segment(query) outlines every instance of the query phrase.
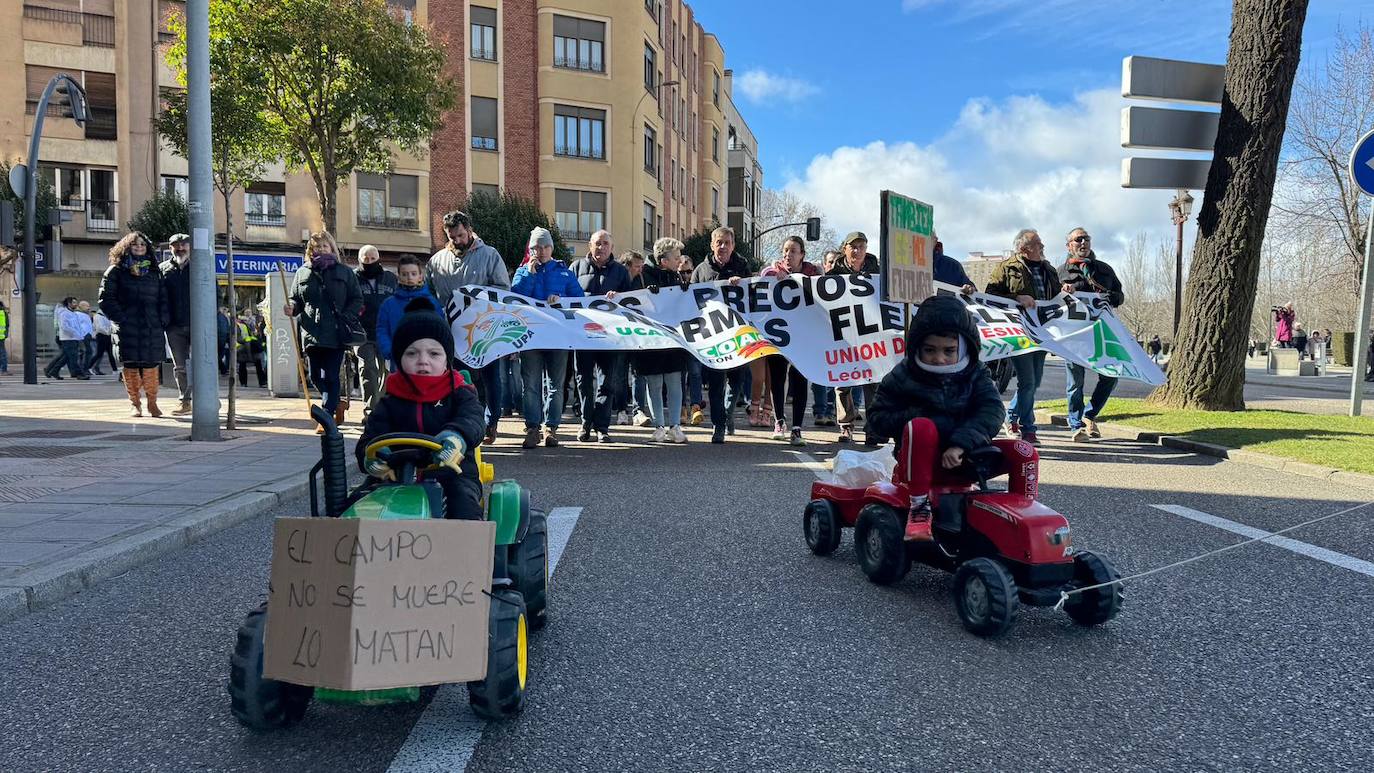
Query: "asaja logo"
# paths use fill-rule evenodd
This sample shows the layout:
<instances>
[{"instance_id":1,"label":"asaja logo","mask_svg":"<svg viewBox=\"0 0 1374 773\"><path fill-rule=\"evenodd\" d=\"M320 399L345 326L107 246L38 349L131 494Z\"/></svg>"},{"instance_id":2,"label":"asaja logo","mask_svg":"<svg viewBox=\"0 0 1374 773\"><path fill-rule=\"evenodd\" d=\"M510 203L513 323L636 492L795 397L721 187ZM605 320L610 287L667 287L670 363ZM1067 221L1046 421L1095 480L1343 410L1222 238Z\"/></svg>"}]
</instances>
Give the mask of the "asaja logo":
<instances>
[{"instance_id":1,"label":"asaja logo","mask_svg":"<svg viewBox=\"0 0 1374 773\"><path fill-rule=\"evenodd\" d=\"M603 339L607 337L607 332L605 327L599 323L589 322L583 325L584 332L588 338L599 339Z\"/></svg>"},{"instance_id":2,"label":"asaja logo","mask_svg":"<svg viewBox=\"0 0 1374 773\"><path fill-rule=\"evenodd\" d=\"M526 321L518 312L500 311L486 311L479 314L473 322L463 327L465 334L467 347L472 357L482 361L495 344L508 343L517 350L533 336Z\"/></svg>"},{"instance_id":3,"label":"asaja logo","mask_svg":"<svg viewBox=\"0 0 1374 773\"><path fill-rule=\"evenodd\" d=\"M733 356L748 360L772 354L776 354L780 351L753 326L741 326L733 337L704 348L699 348L697 352L712 360L721 361Z\"/></svg>"}]
</instances>

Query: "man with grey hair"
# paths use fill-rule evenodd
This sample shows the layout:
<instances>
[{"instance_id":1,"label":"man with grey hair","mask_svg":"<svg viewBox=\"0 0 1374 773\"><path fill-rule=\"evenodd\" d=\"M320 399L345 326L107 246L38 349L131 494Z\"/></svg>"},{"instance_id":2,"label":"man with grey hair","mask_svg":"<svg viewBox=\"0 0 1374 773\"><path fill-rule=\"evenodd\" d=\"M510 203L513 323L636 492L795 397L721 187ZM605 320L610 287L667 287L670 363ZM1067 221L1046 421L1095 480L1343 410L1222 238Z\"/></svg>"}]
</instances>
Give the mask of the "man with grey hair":
<instances>
[{"instance_id":1,"label":"man with grey hair","mask_svg":"<svg viewBox=\"0 0 1374 773\"><path fill-rule=\"evenodd\" d=\"M842 244L842 253L826 273L832 275L864 274L874 278L875 284L881 271L878 259L867 251L868 240L864 233L856 231L848 234ZM870 383L857 387L839 387L834 390L835 401L839 409L839 434L836 442L844 444L853 443L853 426L859 414L855 407L853 395L855 389L859 390L866 408L871 407L876 395L877 384ZM871 432L865 422L865 444L874 448L881 444L881 439Z\"/></svg>"},{"instance_id":2,"label":"man with grey hair","mask_svg":"<svg viewBox=\"0 0 1374 773\"><path fill-rule=\"evenodd\" d=\"M708 283L724 280L735 286L751 275L747 262L735 253L735 234L731 228L722 226L715 229L711 236L711 251L695 270L692 277L692 283ZM723 444L727 434L734 434L734 403L742 385L745 365L726 370L710 368L705 370L713 428L712 443Z\"/></svg>"},{"instance_id":3,"label":"man with grey hair","mask_svg":"<svg viewBox=\"0 0 1374 773\"><path fill-rule=\"evenodd\" d=\"M360 264L356 274L364 305L360 316L367 338L366 342L358 346L356 352L362 368L362 383L364 399L364 416L373 409L384 393L384 381L387 370L386 361L381 355L377 342L377 328L378 314L384 302L396 292L398 285L397 277L383 268L378 249L369 243L358 250Z\"/></svg>"},{"instance_id":4,"label":"man with grey hair","mask_svg":"<svg viewBox=\"0 0 1374 773\"><path fill-rule=\"evenodd\" d=\"M622 353L611 351L578 351L576 355L576 376L578 391L581 397L582 428L577 440L584 442L592 441L594 431L602 443L612 442L609 431L613 397L624 389L627 361ZM570 268L586 296L603 296L610 299L619 293L631 290L631 280L627 268L615 259L612 238L606 230L597 230L589 240L588 254L574 263Z\"/></svg>"},{"instance_id":5,"label":"man with grey hair","mask_svg":"<svg viewBox=\"0 0 1374 773\"><path fill-rule=\"evenodd\" d=\"M1013 255L995 267L985 287L986 293L1014 300L1024 309L1033 309L1038 301L1055 297L1062 288L1058 274L1053 266L1044 259L1044 245L1037 231L1028 228L1019 230L1014 239ZM1036 431L1034 412L1034 395L1040 384L1047 352L1039 351L1012 357L1011 361L1017 375L1017 391L1008 407L1008 418L1011 433L1034 446L1040 445Z\"/></svg>"},{"instance_id":6,"label":"man with grey hair","mask_svg":"<svg viewBox=\"0 0 1374 773\"><path fill-rule=\"evenodd\" d=\"M1068 252L1066 262L1059 270L1064 283L1064 292L1100 293L1113 309L1125 302L1121 283L1111 266L1098 258L1093 250L1091 237L1083 227L1075 227L1067 236L1066 248ZM1066 362L1068 423L1074 442L1087 442L1102 435L1095 419L1104 408L1117 383L1117 378L1099 374L1086 411L1084 406L1085 366Z\"/></svg>"}]
</instances>

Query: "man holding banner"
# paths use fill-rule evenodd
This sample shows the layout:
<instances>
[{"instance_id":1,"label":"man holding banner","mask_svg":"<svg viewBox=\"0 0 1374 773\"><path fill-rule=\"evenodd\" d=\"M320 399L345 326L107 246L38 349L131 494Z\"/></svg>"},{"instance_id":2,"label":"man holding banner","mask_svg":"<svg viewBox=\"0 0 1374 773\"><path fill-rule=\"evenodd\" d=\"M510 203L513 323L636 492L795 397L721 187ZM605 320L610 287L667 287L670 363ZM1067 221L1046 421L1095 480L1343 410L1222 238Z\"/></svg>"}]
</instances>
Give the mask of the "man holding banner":
<instances>
[{"instance_id":1,"label":"man holding banner","mask_svg":"<svg viewBox=\"0 0 1374 773\"><path fill-rule=\"evenodd\" d=\"M1068 257L1060 270L1066 290L1102 294L1113 309L1117 308L1125 301L1122 285L1110 265L1098 259L1091 247L1091 238L1084 228L1078 227L1069 232L1067 242ZM1067 377L1068 424L1074 442L1088 442L1093 438L1101 438L1101 432L1095 420L1105 406L1117 383L1117 378L1099 373L1088 410L1084 411L1084 394L1085 366L1066 361Z\"/></svg>"},{"instance_id":2,"label":"man holding banner","mask_svg":"<svg viewBox=\"0 0 1374 773\"><path fill-rule=\"evenodd\" d=\"M599 442L612 442L609 431L613 398L623 389L627 373L627 360L624 354L616 351L594 351L578 350L576 354L576 381L581 400L582 428L577 440L584 442L593 441L593 432L597 433ZM588 254L571 265L570 269L587 296L606 296L609 300L619 293L631 291L631 279L627 268L615 259L611 235L606 230L598 230L590 238Z\"/></svg>"},{"instance_id":3,"label":"man holding banner","mask_svg":"<svg viewBox=\"0 0 1374 773\"><path fill-rule=\"evenodd\" d=\"M1011 299L1027 310L1035 309L1036 301L1054 298L1062 287L1056 269L1044 259L1044 245L1037 231L1027 228L1016 233L1013 245L1014 254L994 268L985 289L987 293ZM1034 397L1041 381L1047 351L1042 350L1012 357L1017 379L1017 392L1008 407L1008 419L1012 434L1035 446L1040 445L1036 431L1034 412Z\"/></svg>"},{"instance_id":4,"label":"man holding banner","mask_svg":"<svg viewBox=\"0 0 1374 773\"><path fill-rule=\"evenodd\" d=\"M864 233L856 231L847 235L842 246L843 255L827 273L831 275L861 274L876 278L880 273L880 265L877 258L867 252L868 239ZM853 443L853 425L858 416L853 397L854 387L842 387L835 390L836 401L839 407L839 444ZM877 384L870 383L860 387L865 408L872 406ZM882 440L866 430L865 444L875 447L881 444Z\"/></svg>"},{"instance_id":5,"label":"man holding banner","mask_svg":"<svg viewBox=\"0 0 1374 773\"><path fill-rule=\"evenodd\" d=\"M735 233L730 227L720 226L711 233L711 252L693 272L692 283L705 283L727 280L735 286L751 275L747 262L735 253ZM727 369L706 368L705 374L708 387L713 434L711 443L724 444L727 431L733 435L734 427L733 416L735 399L742 385L743 371L741 366Z\"/></svg>"}]
</instances>

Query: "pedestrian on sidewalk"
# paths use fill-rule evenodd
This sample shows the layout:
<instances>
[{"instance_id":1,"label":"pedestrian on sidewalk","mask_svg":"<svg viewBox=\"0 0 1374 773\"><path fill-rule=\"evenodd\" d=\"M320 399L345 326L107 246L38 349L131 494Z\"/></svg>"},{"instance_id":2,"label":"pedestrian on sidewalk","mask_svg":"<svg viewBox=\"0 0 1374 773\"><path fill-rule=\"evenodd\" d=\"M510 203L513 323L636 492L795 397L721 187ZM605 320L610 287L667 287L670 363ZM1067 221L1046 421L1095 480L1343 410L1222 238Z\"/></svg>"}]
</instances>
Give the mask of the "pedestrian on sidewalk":
<instances>
[{"instance_id":1,"label":"pedestrian on sidewalk","mask_svg":"<svg viewBox=\"0 0 1374 773\"><path fill-rule=\"evenodd\" d=\"M455 293L463 286L476 285L509 290L511 285L508 269L498 251L484 242L475 232L473 223L467 214L460 211L451 211L443 216L444 231L449 240L445 247L432 255L426 267L426 280L442 309L446 309ZM478 380L477 387L488 413L485 443L495 443L501 412L501 399L503 392L502 364L499 358L473 374Z\"/></svg>"},{"instance_id":2,"label":"pedestrian on sidewalk","mask_svg":"<svg viewBox=\"0 0 1374 773\"><path fill-rule=\"evenodd\" d=\"M1162 353L1162 342L1159 334L1154 334L1148 344L1149 352L1152 362L1159 364ZM1254 345L1252 341L1251 346L1251 356L1253 356Z\"/></svg>"},{"instance_id":3,"label":"pedestrian on sidewalk","mask_svg":"<svg viewBox=\"0 0 1374 773\"><path fill-rule=\"evenodd\" d=\"M1305 359L1308 353L1308 345L1309 341L1307 333L1301 323L1294 323L1292 330L1291 346L1297 350L1299 355L1299 360Z\"/></svg>"},{"instance_id":4,"label":"pedestrian on sidewalk","mask_svg":"<svg viewBox=\"0 0 1374 773\"><path fill-rule=\"evenodd\" d=\"M801 428L805 412L809 382L782 354L772 354L765 359L771 388L773 408L775 418L772 439L788 441L792 446L805 446ZM760 277L767 278L784 279L794 274L812 277L819 276L820 272L817 266L805 260L805 242L799 237L794 235L786 238L783 244L783 257L760 271ZM789 397L791 402L791 425L785 420Z\"/></svg>"},{"instance_id":5,"label":"pedestrian on sidewalk","mask_svg":"<svg viewBox=\"0 0 1374 773\"><path fill-rule=\"evenodd\" d=\"M542 441L546 447L557 447L560 442L557 431L561 423L564 403L564 384L570 353L563 350L522 350L520 355L523 389L521 402L526 434L522 447L527 449L537 447ZM512 290L521 295L550 304L558 304L563 297L583 297L583 291L575 276L563 262L553 257L554 245L552 235L546 228L536 227L530 233L528 242L529 260L517 270L512 285Z\"/></svg>"},{"instance_id":6,"label":"pedestrian on sidewalk","mask_svg":"<svg viewBox=\"0 0 1374 773\"><path fill-rule=\"evenodd\" d=\"M310 236L305 253L303 266L296 272L284 310L287 317L300 317L300 328L311 380L321 396L321 406L333 415L336 425L342 425L346 417L341 398L340 372L353 325L360 325L359 318L363 302L355 274L339 262L337 243L328 231L317 231ZM317 427L317 432L322 433L324 427Z\"/></svg>"},{"instance_id":7,"label":"pedestrian on sidewalk","mask_svg":"<svg viewBox=\"0 0 1374 773\"><path fill-rule=\"evenodd\" d=\"M377 338L378 320L380 310L385 301L395 293L398 287L398 278L393 274L385 270L380 260L380 253L375 246L368 244L359 249L358 254L360 264L355 273L363 301L361 320L368 340L355 349L362 368L362 388L365 412L370 411L384 394L384 380L388 370L385 356L381 353Z\"/></svg>"},{"instance_id":8,"label":"pedestrian on sidewalk","mask_svg":"<svg viewBox=\"0 0 1374 773\"><path fill-rule=\"evenodd\" d=\"M1295 315L1292 301L1281 306L1272 308L1271 312L1276 321L1275 339L1278 343L1278 348L1291 348L1293 344L1294 333Z\"/></svg>"},{"instance_id":9,"label":"pedestrian on sidewalk","mask_svg":"<svg viewBox=\"0 0 1374 773\"><path fill-rule=\"evenodd\" d=\"M864 233L855 231L848 234L842 245L842 256L826 274L833 275L863 274L872 277L879 276L880 266L877 258L867 252L868 239ZM855 406L854 391L857 387L841 387L835 389L835 397L839 410L839 443L849 443L853 441L853 425L860 418ZM864 406L872 406L877 384L866 384L858 387ZM880 445L881 439L869 432L865 423L865 444L872 446Z\"/></svg>"},{"instance_id":10,"label":"pedestrian on sidewalk","mask_svg":"<svg viewBox=\"0 0 1374 773\"><path fill-rule=\"evenodd\" d=\"M72 296L65 297L60 306L54 308L54 318L61 354L48 366L49 378L61 379L60 370L65 364L73 378L80 380L89 380L89 375L85 372L84 365L86 358L84 350L86 337L90 334L92 329L89 317L80 311L78 299Z\"/></svg>"},{"instance_id":11,"label":"pedestrian on sidewalk","mask_svg":"<svg viewBox=\"0 0 1374 773\"><path fill-rule=\"evenodd\" d=\"M8 361L7 342L9 326L8 308L0 301L0 374L8 374Z\"/></svg>"},{"instance_id":12,"label":"pedestrian on sidewalk","mask_svg":"<svg viewBox=\"0 0 1374 773\"><path fill-rule=\"evenodd\" d=\"M97 307L92 315L92 321L96 345L95 352L88 370L98 375L104 375L99 367L102 356L107 359L111 373L118 373L118 366L114 353L113 341L114 327L112 323L102 310Z\"/></svg>"},{"instance_id":13,"label":"pedestrian on sidewalk","mask_svg":"<svg viewBox=\"0 0 1374 773\"><path fill-rule=\"evenodd\" d=\"M1086 292L1101 294L1114 310L1124 302L1124 292L1121 283L1110 265L1097 257L1091 247L1091 238L1085 229L1078 227L1069 232L1066 244L1068 252L1065 264L1059 270L1065 292ZM1095 419L1105 407L1118 382L1117 378L1096 373L1096 382L1087 410L1083 410L1086 369L1083 365L1065 362L1067 374L1068 423L1074 442L1087 442L1102 435Z\"/></svg>"},{"instance_id":14,"label":"pedestrian on sidewalk","mask_svg":"<svg viewBox=\"0 0 1374 773\"><path fill-rule=\"evenodd\" d=\"M258 336L251 313L245 310L240 316L237 322L239 329L237 357L238 377L240 386L246 387L248 366L250 362L255 366L257 378L257 384L259 388L266 388L267 382L263 364L261 340Z\"/></svg>"},{"instance_id":15,"label":"pedestrian on sidewalk","mask_svg":"<svg viewBox=\"0 0 1374 773\"><path fill-rule=\"evenodd\" d=\"M170 312L165 287L151 241L142 233L131 231L109 250L109 266L104 273L99 290L99 306L115 325L125 385L132 408L131 414L136 417L142 416L141 398L146 397L149 416L162 417L156 401L159 387L160 367L166 352L165 330L170 322Z\"/></svg>"},{"instance_id":16,"label":"pedestrian on sidewalk","mask_svg":"<svg viewBox=\"0 0 1374 773\"><path fill-rule=\"evenodd\" d=\"M609 430L616 396L624 389L627 378L627 358L621 352L584 350L576 353L575 368L577 386L581 401L581 429L577 440L586 443L596 439L603 443L612 442ZM606 230L597 230L590 238L586 255L573 263L570 267L585 295L613 299L618 293L630 291L629 271L616 259L612 237Z\"/></svg>"},{"instance_id":17,"label":"pedestrian on sidewalk","mask_svg":"<svg viewBox=\"0 0 1374 773\"><path fill-rule=\"evenodd\" d=\"M191 257L190 235L178 232L169 239L173 257L160 265L167 298L170 321L166 331L167 346L171 353L174 367L173 371L179 394L179 406L173 411L173 415L186 415L191 413L192 392L187 365L190 359L191 339L191 269L189 265Z\"/></svg>"},{"instance_id":18,"label":"pedestrian on sidewalk","mask_svg":"<svg viewBox=\"0 0 1374 773\"><path fill-rule=\"evenodd\" d=\"M1024 309L1034 309L1037 301L1053 298L1064 288L1054 267L1044 259L1044 244L1037 230L1027 228L1019 230L1013 241L1013 255L995 267L985 287L985 292L1014 300ZM1047 352L1039 351L1010 357L1017 379L1017 391L1007 408L1007 416L1011 433L1035 446L1041 445L1036 432L1034 409L1034 396L1041 382Z\"/></svg>"}]
</instances>

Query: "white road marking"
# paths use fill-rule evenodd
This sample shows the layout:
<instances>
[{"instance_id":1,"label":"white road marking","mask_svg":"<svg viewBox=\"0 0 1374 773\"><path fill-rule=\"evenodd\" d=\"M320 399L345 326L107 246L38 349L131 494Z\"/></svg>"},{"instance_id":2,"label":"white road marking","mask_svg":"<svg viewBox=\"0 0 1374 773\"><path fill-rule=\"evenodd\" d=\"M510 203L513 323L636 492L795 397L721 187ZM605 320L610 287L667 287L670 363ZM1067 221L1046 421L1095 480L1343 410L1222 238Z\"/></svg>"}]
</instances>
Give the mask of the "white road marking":
<instances>
[{"instance_id":1,"label":"white road marking","mask_svg":"<svg viewBox=\"0 0 1374 773\"><path fill-rule=\"evenodd\" d=\"M465 688L457 685L443 685L413 727L410 734L391 762L387 773L448 773L465 770L486 727L486 723L471 712ZM550 578L554 573L583 509L579 507L557 507L548 513L548 554Z\"/></svg>"},{"instance_id":2,"label":"white road marking","mask_svg":"<svg viewBox=\"0 0 1374 773\"><path fill-rule=\"evenodd\" d=\"M1156 504L1151 507L1252 539L1263 539L1265 543L1289 550L1296 553L1374 578L1374 563L1282 536L1275 536L1270 532L1180 505Z\"/></svg>"},{"instance_id":3,"label":"white road marking","mask_svg":"<svg viewBox=\"0 0 1374 773\"><path fill-rule=\"evenodd\" d=\"M787 453L795 455L803 465L813 472L817 479L824 481L829 479L831 470L829 465L818 460L806 452L788 449Z\"/></svg>"}]
</instances>

